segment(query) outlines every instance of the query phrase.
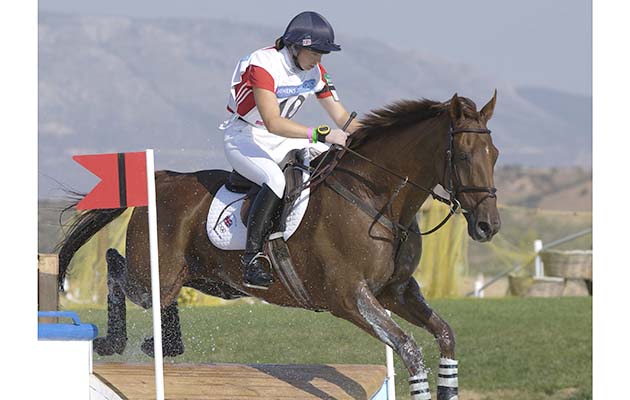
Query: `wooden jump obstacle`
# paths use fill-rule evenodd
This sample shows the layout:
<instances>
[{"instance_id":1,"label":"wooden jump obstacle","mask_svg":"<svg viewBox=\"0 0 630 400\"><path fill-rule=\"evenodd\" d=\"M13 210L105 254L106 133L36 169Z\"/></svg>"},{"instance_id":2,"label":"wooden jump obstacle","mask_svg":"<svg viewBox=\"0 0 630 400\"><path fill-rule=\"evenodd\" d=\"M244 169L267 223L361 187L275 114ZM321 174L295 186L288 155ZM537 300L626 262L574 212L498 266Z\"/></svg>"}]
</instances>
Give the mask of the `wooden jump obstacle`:
<instances>
[{"instance_id":1,"label":"wooden jump obstacle","mask_svg":"<svg viewBox=\"0 0 630 400\"><path fill-rule=\"evenodd\" d=\"M540 258L544 267L544 276L534 277L532 285L527 292L527 296L534 297L586 296L592 295L592 272L593 268L592 261L592 250L572 250L566 251L550 250L540 252Z\"/></svg>"},{"instance_id":2,"label":"wooden jump obstacle","mask_svg":"<svg viewBox=\"0 0 630 400\"><path fill-rule=\"evenodd\" d=\"M269 364L218 364L166 363L164 367L165 399L182 399L193 400L210 399L223 400L254 399L349 399L382 400L392 399L388 394L388 385L394 384L387 381L387 368L383 365L291 365ZM82 350L90 353L90 370L84 372L86 379L89 375L89 384L85 388L89 393L90 400L146 400L155 398L154 365L149 363L127 363L91 362L91 346ZM40 310L57 310L58 298L56 284L57 256L39 254L38 258L40 275L38 297ZM40 322L57 322L57 318L40 318ZM63 373L60 379L69 379ZM79 354L79 358L88 358ZM81 377L80 382L86 381Z\"/></svg>"},{"instance_id":3,"label":"wooden jump obstacle","mask_svg":"<svg viewBox=\"0 0 630 400\"><path fill-rule=\"evenodd\" d=\"M233 364L164 364L165 399L186 399L190 400L213 399L220 400L257 399L381 399L384 393L378 394L382 389L386 374L386 366L374 365L321 365ZM147 400L155 398L154 369L153 364L95 363L91 383L92 399L125 400Z\"/></svg>"},{"instance_id":4,"label":"wooden jump obstacle","mask_svg":"<svg viewBox=\"0 0 630 400\"><path fill-rule=\"evenodd\" d=\"M38 311L58 311L57 281L58 271L58 258L57 254L38 254ZM57 322L57 319L53 318L40 318L39 322Z\"/></svg>"}]
</instances>

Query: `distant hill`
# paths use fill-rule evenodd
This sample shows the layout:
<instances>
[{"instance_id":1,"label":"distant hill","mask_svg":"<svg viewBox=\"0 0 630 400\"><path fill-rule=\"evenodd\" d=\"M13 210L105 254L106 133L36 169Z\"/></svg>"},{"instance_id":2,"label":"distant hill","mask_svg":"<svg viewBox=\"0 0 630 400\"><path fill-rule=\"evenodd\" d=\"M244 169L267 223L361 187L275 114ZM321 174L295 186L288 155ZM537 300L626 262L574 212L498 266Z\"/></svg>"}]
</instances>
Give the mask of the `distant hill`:
<instances>
[{"instance_id":1,"label":"distant hill","mask_svg":"<svg viewBox=\"0 0 630 400\"><path fill-rule=\"evenodd\" d=\"M505 166L495 170L495 185L498 189L498 196L500 204L552 210L571 211L592 211L592 172L579 167L551 168L528 168L521 166Z\"/></svg>"},{"instance_id":2,"label":"distant hill","mask_svg":"<svg viewBox=\"0 0 630 400\"><path fill-rule=\"evenodd\" d=\"M570 123L583 128L582 132L585 132L592 125L592 98L590 97L562 92L555 90L541 87L529 86L525 86L516 88L518 94L532 103L545 107L548 111Z\"/></svg>"},{"instance_id":3,"label":"distant hill","mask_svg":"<svg viewBox=\"0 0 630 400\"><path fill-rule=\"evenodd\" d=\"M41 13L39 19L39 198L61 197L57 181L79 190L87 190L97 179L70 160L73 154L155 149L157 167L183 171L228 167L223 155L222 136L216 127L227 116L225 110L229 82L236 60L254 49L270 45L279 32L265 27L225 21L178 19L137 19L122 17L87 17ZM479 108L489 100L495 87L499 90L494 119L489 124L496 144L501 152L499 163L545 167L575 165L590 168L591 156L590 110L584 107L590 100L541 88L515 88L508 82L502 82L464 65L454 64L422 54L397 50L378 42L351 37L340 37L344 44L344 52L324 57L323 63L330 72L345 105L361 114L396 100L422 98L446 100L455 92L474 100ZM311 125L328 119L314 100L306 105L296 117L300 121Z\"/></svg>"},{"instance_id":4,"label":"distant hill","mask_svg":"<svg viewBox=\"0 0 630 400\"><path fill-rule=\"evenodd\" d=\"M592 147L592 97L566 93L551 89L539 87L517 87L517 93L531 103L539 106L563 121L567 142L571 142L569 149L573 150L577 159L583 156L583 150L591 151ZM577 160L576 165L586 165L586 163L582 163Z\"/></svg>"}]
</instances>

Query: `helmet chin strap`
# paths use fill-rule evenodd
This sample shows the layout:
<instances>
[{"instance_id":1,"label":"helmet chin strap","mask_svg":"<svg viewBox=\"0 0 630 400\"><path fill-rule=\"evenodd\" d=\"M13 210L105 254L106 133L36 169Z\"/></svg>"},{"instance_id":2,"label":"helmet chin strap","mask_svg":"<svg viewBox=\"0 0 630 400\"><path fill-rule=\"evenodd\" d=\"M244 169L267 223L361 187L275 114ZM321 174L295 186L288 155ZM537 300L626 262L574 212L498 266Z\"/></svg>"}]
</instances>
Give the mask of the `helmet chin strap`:
<instances>
[{"instance_id":1,"label":"helmet chin strap","mask_svg":"<svg viewBox=\"0 0 630 400\"><path fill-rule=\"evenodd\" d=\"M304 70L300 65L298 61L298 57L299 49L298 49L293 45L289 46L288 47L289 51L292 57L294 63L296 67L300 70L304 71Z\"/></svg>"}]
</instances>

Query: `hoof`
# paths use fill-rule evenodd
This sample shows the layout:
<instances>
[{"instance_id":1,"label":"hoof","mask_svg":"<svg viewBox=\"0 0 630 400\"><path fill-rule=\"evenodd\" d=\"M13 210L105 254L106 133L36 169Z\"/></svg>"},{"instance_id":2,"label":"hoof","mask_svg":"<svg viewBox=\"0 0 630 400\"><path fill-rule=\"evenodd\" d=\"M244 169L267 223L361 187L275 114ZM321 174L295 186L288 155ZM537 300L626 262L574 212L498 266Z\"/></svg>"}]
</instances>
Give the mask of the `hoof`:
<instances>
[{"instance_id":1,"label":"hoof","mask_svg":"<svg viewBox=\"0 0 630 400\"><path fill-rule=\"evenodd\" d=\"M126 346L127 338L123 337L106 336L94 339L93 344L93 348L96 353L101 356L109 356L115 354L122 354Z\"/></svg>"},{"instance_id":2,"label":"hoof","mask_svg":"<svg viewBox=\"0 0 630 400\"><path fill-rule=\"evenodd\" d=\"M438 386L438 395L437 399L440 400L458 400L458 388L448 387L444 387Z\"/></svg>"},{"instance_id":3,"label":"hoof","mask_svg":"<svg viewBox=\"0 0 630 400\"><path fill-rule=\"evenodd\" d=\"M184 353L184 347L183 342L179 341L175 344L171 343L164 343L163 339L163 357L175 357L180 355ZM150 338L146 338L142 344L141 347L142 352L152 358L154 357L154 341L152 337Z\"/></svg>"}]
</instances>

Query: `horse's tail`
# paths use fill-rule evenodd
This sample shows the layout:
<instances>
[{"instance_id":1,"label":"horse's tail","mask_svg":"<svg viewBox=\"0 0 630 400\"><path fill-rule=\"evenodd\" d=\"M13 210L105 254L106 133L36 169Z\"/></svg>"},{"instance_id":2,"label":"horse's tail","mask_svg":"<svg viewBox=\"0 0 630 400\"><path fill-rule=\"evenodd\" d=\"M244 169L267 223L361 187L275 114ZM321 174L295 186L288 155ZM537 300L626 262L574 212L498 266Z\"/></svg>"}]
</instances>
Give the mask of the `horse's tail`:
<instances>
[{"instance_id":1,"label":"horse's tail","mask_svg":"<svg viewBox=\"0 0 630 400\"><path fill-rule=\"evenodd\" d=\"M93 236L104 227L123 213L127 209L123 208L117 209L95 209L80 213L73 220L65 237L56 247L59 251L58 291L64 292L64 282L68 266L75 253ZM75 207L78 201L65 209L64 212Z\"/></svg>"}]
</instances>

